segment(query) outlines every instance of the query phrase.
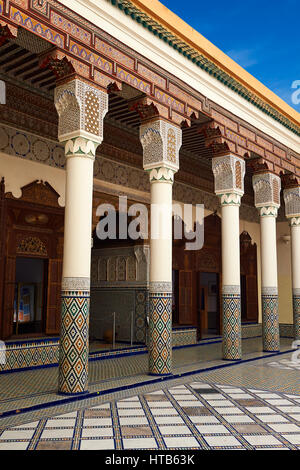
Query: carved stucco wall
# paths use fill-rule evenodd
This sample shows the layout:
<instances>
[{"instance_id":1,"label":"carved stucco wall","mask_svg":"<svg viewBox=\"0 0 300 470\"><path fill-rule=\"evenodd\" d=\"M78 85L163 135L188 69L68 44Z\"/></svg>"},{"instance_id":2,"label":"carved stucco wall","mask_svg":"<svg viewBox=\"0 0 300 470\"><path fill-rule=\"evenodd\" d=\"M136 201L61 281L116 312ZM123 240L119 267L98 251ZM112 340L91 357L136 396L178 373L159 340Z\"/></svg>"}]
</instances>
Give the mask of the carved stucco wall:
<instances>
[{"instance_id":1,"label":"carved stucco wall","mask_svg":"<svg viewBox=\"0 0 300 470\"><path fill-rule=\"evenodd\" d=\"M145 330L148 300L149 268L149 246L136 246L96 249L92 249L91 288L90 334L93 338L103 339L106 330L112 330L113 324L113 313L116 313L116 325L117 341L131 341L131 325L133 321L133 342L145 343Z\"/></svg>"},{"instance_id":2,"label":"carved stucco wall","mask_svg":"<svg viewBox=\"0 0 300 470\"><path fill-rule=\"evenodd\" d=\"M0 125L0 153L30 161L44 164L57 169L64 169L65 163L64 149L60 143L1 124ZM148 196L150 189L149 176L142 168L138 168L125 164L114 161L110 158L103 155L98 154L95 161L94 168L94 174L95 182L108 183L108 185L115 185L144 193ZM190 204L204 204L205 208L210 211L214 211L220 208L219 198L216 195L174 180L173 196L174 200ZM258 216L256 208L242 204L240 210L241 218L253 222L259 222ZM57 191L62 195L64 194L64 186L63 179L60 177L61 187L54 186ZM107 192L111 192L111 188L107 188ZM0 176L6 176L1 173Z\"/></svg>"}]
</instances>

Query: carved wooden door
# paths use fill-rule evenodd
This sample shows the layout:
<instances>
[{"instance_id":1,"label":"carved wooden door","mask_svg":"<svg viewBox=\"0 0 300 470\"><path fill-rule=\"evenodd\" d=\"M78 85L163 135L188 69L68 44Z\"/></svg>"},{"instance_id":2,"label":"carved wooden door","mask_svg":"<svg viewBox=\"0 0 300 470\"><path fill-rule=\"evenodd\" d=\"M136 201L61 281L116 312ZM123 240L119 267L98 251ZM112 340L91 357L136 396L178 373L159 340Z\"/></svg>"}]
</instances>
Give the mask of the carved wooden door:
<instances>
[{"instance_id":1,"label":"carved wooden door","mask_svg":"<svg viewBox=\"0 0 300 470\"><path fill-rule=\"evenodd\" d=\"M258 295L257 280L257 276L255 275L250 275L250 274L246 276L246 287L247 309L247 320L250 321L258 321Z\"/></svg>"},{"instance_id":2,"label":"carved wooden door","mask_svg":"<svg viewBox=\"0 0 300 470\"><path fill-rule=\"evenodd\" d=\"M13 333L14 302L15 294L15 286L16 264L16 256L7 256L5 260L5 277L4 284L3 303L2 326L2 339L6 339L10 337Z\"/></svg>"},{"instance_id":3,"label":"carved wooden door","mask_svg":"<svg viewBox=\"0 0 300 470\"><path fill-rule=\"evenodd\" d=\"M193 277L193 271L184 271L180 270L179 273L179 323L182 325L188 325L193 324L193 291L192 287Z\"/></svg>"},{"instance_id":4,"label":"carved wooden door","mask_svg":"<svg viewBox=\"0 0 300 470\"><path fill-rule=\"evenodd\" d=\"M59 334L60 326L61 304L61 290L62 268L62 259L50 259L48 266L48 277L47 300L46 325L46 334Z\"/></svg>"}]
</instances>

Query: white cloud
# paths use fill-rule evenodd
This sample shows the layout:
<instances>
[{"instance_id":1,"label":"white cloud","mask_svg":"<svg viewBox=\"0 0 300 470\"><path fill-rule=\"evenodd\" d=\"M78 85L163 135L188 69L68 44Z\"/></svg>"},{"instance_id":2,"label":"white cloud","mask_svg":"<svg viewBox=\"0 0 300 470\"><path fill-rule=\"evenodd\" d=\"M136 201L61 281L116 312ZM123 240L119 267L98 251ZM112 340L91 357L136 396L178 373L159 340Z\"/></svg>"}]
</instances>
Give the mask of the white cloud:
<instances>
[{"instance_id":1,"label":"white cloud","mask_svg":"<svg viewBox=\"0 0 300 470\"><path fill-rule=\"evenodd\" d=\"M227 55L240 65L245 68L249 68L254 65L258 63L257 57L255 55L256 50L250 49L243 49L239 50L233 49L226 52Z\"/></svg>"}]
</instances>

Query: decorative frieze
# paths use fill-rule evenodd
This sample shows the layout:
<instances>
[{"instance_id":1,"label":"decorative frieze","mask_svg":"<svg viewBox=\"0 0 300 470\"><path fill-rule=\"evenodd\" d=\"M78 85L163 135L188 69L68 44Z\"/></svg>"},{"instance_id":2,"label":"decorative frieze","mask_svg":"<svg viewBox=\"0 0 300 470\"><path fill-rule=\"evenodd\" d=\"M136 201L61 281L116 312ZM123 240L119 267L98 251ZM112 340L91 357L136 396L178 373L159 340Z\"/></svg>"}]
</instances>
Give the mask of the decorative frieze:
<instances>
[{"instance_id":1,"label":"decorative frieze","mask_svg":"<svg viewBox=\"0 0 300 470\"><path fill-rule=\"evenodd\" d=\"M22 158L58 168L64 168L66 159L64 147L62 144L25 132L14 129L4 125L0 125L0 152L16 157ZM94 177L100 181L108 181L111 183L124 186L124 188L139 190L148 193L149 191L149 178L142 169L137 168L124 164L113 161L101 151L101 156L97 153L94 165ZM191 204L204 204L205 208L209 210L214 211L219 208L219 199L216 195L195 187L191 191L191 187L181 182L175 181L173 191L173 200ZM240 208L241 212L241 218L253 222L258 222L257 211L252 207L242 204ZM120 194L118 189L116 195Z\"/></svg>"},{"instance_id":2,"label":"decorative frieze","mask_svg":"<svg viewBox=\"0 0 300 470\"><path fill-rule=\"evenodd\" d=\"M37 237L26 237L20 241L16 249L17 254L36 255L47 257L48 255L47 249L45 245L42 240L41 240Z\"/></svg>"},{"instance_id":3,"label":"decorative frieze","mask_svg":"<svg viewBox=\"0 0 300 470\"><path fill-rule=\"evenodd\" d=\"M172 291L172 282L162 282L150 281L149 287L149 291L151 292L162 293L171 293Z\"/></svg>"},{"instance_id":4,"label":"decorative frieze","mask_svg":"<svg viewBox=\"0 0 300 470\"><path fill-rule=\"evenodd\" d=\"M88 291L90 288L90 278L80 277L63 277L62 281L62 285L61 287L62 291Z\"/></svg>"}]
</instances>

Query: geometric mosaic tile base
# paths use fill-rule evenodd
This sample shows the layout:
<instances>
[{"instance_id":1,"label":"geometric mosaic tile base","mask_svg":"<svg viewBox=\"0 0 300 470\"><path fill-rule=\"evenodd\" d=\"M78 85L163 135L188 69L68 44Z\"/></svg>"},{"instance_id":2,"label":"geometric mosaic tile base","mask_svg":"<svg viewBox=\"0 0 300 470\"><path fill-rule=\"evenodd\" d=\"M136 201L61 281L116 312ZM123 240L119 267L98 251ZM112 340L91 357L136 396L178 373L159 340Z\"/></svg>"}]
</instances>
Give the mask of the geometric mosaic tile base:
<instances>
[{"instance_id":1,"label":"geometric mosaic tile base","mask_svg":"<svg viewBox=\"0 0 300 470\"><path fill-rule=\"evenodd\" d=\"M77 394L87 391L88 381L88 366L89 344L89 327L88 329L90 293L89 291L62 291L62 309L61 336L59 356L59 392L66 394Z\"/></svg>"},{"instance_id":2,"label":"geometric mosaic tile base","mask_svg":"<svg viewBox=\"0 0 300 470\"><path fill-rule=\"evenodd\" d=\"M156 375L166 375L171 373L172 369L172 349L171 345L172 325L172 294L168 292L166 293L157 293L149 292L149 332L148 336L149 340L148 350L149 348L149 373Z\"/></svg>"},{"instance_id":3,"label":"geometric mosaic tile base","mask_svg":"<svg viewBox=\"0 0 300 470\"><path fill-rule=\"evenodd\" d=\"M294 339L296 340L300 340L300 295L293 294L293 308L294 328Z\"/></svg>"},{"instance_id":4,"label":"geometric mosaic tile base","mask_svg":"<svg viewBox=\"0 0 300 470\"><path fill-rule=\"evenodd\" d=\"M239 293L224 293L224 291L222 295L223 305L223 358L229 360L237 360L241 359L242 355L241 342L241 301Z\"/></svg>"},{"instance_id":5,"label":"geometric mosaic tile base","mask_svg":"<svg viewBox=\"0 0 300 470\"><path fill-rule=\"evenodd\" d=\"M278 295L272 294L262 294L262 303L263 325L263 347L264 351L272 351L274 352L279 351L280 347L279 324L278 305Z\"/></svg>"}]
</instances>

